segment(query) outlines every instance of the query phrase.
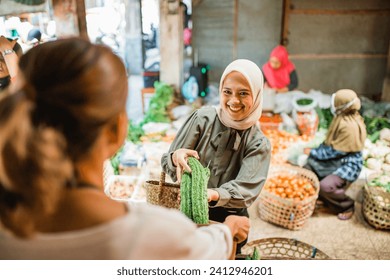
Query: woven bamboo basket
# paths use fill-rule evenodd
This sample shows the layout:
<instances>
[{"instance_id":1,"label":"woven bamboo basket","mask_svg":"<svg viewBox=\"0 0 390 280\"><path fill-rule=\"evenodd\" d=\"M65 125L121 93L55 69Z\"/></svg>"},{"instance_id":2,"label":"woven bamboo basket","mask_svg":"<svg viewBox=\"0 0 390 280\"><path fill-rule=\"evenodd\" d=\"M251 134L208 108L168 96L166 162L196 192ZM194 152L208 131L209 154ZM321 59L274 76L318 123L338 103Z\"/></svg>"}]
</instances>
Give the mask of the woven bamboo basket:
<instances>
[{"instance_id":1,"label":"woven bamboo basket","mask_svg":"<svg viewBox=\"0 0 390 280\"><path fill-rule=\"evenodd\" d=\"M259 196L259 215L262 220L272 223L291 230L298 230L302 228L309 217L313 214L315 207L315 203L318 197L319 189L319 181L315 173L305 169L287 164L277 165L271 166L268 175L268 177L276 176L280 174L288 174L293 175L299 178L304 178L309 180L315 189L315 194L301 201L296 201L292 199L280 197L264 189L261 192Z\"/></svg>"},{"instance_id":2,"label":"woven bamboo basket","mask_svg":"<svg viewBox=\"0 0 390 280\"><path fill-rule=\"evenodd\" d=\"M256 247L259 253L260 259L267 260L327 260L331 259L328 255L319 249L313 246L298 240L294 239L285 238L277 237L269 238L254 240L246 244L242 249L243 255L240 257L243 258L248 255L252 255L255 248Z\"/></svg>"},{"instance_id":3,"label":"woven bamboo basket","mask_svg":"<svg viewBox=\"0 0 390 280\"><path fill-rule=\"evenodd\" d=\"M390 230L390 193L387 192L381 189L381 187L373 187L366 184L363 188L363 205L362 209L363 215L368 223L376 229Z\"/></svg>"},{"instance_id":4,"label":"woven bamboo basket","mask_svg":"<svg viewBox=\"0 0 390 280\"><path fill-rule=\"evenodd\" d=\"M169 183L165 182L165 173L161 171L160 179L159 181L155 180L149 180L145 182L146 194L146 202L155 205L163 206L169 208L180 209L180 203L179 199L180 189L180 185L178 184Z\"/></svg>"}]
</instances>

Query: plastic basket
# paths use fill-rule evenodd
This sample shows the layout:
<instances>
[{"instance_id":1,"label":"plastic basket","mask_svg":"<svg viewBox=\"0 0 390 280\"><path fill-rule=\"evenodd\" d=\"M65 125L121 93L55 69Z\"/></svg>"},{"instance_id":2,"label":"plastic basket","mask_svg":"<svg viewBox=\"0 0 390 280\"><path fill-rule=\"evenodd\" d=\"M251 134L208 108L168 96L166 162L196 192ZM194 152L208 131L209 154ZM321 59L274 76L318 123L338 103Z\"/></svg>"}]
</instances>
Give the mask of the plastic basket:
<instances>
[{"instance_id":1,"label":"plastic basket","mask_svg":"<svg viewBox=\"0 0 390 280\"><path fill-rule=\"evenodd\" d=\"M159 181L155 180L149 180L145 182L146 194L146 199L147 203L155 205L163 206L169 208L180 209L180 203L179 199L180 189L180 185L178 184L169 183L165 182L165 173L161 172Z\"/></svg>"},{"instance_id":2,"label":"plastic basket","mask_svg":"<svg viewBox=\"0 0 390 280\"><path fill-rule=\"evenodd\" d=\"M387 192L381 189L381 187L373 187L366 184L363 188L363 205L362 209L363 215L367 222L376 229L390 230L390 193Z\"/></svg>"},{"instance_id":3,"label":"plastic basket","mask_svg":"<svg viewBox=\"0 0 390 280\"><path fill-rule=\"evenodd\" d=\"M243 255L251 255L256 247L259 253L260 259L267 260L311 260L309 259L318 260L327 260L331 259L328 255L316 247L295 239L284 238L279 237L269 238L254 240L246 244L242 249Z\"/></svg>"},{"instance_id":4,"label":"plastic basket","mask_svg":"<svg viewBox=\"0 0 390 280\"><path fill-rule=\"evenodd\" d=\"M315 173L303 168L298 167L287 164L275 165L270 167L268 177L272 177L281 174L288 174L308 179L315 188L315 194L303 200L298 201L288 198L284 198L280 197L275 194L270 192L263 188L259 196L259 215L262 220L272 223L291 230L298 230L302 228L309 217L313 214L315 207L315 203L318 197L319 189L319 181Z\"/></svg>"}]
</instances>

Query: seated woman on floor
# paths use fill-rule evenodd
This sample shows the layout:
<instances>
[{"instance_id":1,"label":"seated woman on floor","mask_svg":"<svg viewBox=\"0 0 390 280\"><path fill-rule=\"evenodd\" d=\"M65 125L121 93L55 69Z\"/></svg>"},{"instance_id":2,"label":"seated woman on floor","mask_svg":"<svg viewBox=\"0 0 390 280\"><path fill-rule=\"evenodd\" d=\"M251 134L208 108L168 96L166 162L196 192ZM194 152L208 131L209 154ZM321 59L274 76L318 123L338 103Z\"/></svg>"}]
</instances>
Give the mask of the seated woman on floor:
<instances>
[{"instance_id":1,"label":"seated woman on floor","mask_svg":"<svg viewBox=\"0 0 390 280\"><path fill-rule=\"evenodd\" d=\"M366 129L364 121L359 112L361 105L360 100L355 92L349 89L342 89L333 94L332 99L332 110L335 115L330 125L325 141L317 148L311 149L307 163L304 167L315 172L319 178L320 182L320 186L319 199L323 201L331 210L338 214L338 218L342 220L346 220L352 217L354 210L354 200L347 196L345 192L348 186L357 179L362 169L363 163L362 151L366 137Z\"/></svg>"}]
</instances>

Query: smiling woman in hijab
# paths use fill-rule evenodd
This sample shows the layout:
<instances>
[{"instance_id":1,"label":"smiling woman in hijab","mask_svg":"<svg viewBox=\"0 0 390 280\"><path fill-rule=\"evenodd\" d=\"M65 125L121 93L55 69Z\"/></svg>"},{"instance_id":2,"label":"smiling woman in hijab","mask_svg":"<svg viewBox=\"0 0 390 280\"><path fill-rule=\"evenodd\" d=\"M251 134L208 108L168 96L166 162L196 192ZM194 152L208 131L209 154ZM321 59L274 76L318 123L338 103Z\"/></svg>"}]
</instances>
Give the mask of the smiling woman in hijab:
<instances>
[{"instance_id":1,"label":"smiling woman in hijab","mask_svg":"<svg viewBox=\"0 0 390 280\"><path fill-rule=\"evenodd\" d=\"M305 167L314 171L320 179L320 191L319 198L332 210L338 214L338 218L342 220L346 220L352 217L354 210L354 201L344 193L350 183L357 179L361 171L363 164L362 152L366 136L366 129L364 121L359 112L361 105L360 100L355 92L349 89L341 89L332 95L332 110L335 115L329 128L325 141L317 148L310 151L308 163ZM328 174L322 174L321 167L324 166L329 170ZM330 168L332 162L335 163L333 168Z\"/></svg>"},{"instance_id":2,"label":"smiling woman in hijab","mask_svg":"<svg viewBox=\"0 0 390 280\"><path fill-rule=\"evenodd\" d=\"M271 88L275 89L278 93L290 91L296 89L298 85L298 79L296 70L294 64L289 60L288 56L288 52L284 46L279 45L273 49L270 55L269 61L263 65L262 70L264 75L265 81L265 86Z\"/></svg>"},{"instance_id":3,"label":"smiling woman in hijab","mask_svg":"<svg viewBox=\"0 0 390 280\"><path fill-rule=\"evenodd\" d=\"M162 156L162 169L174 180L180 181L183 170L191 171L186 160L191 156L198 158L203 166L209 166L211 174L208 184L209 216L211 220L222 221L229 215L248 216L247 208L254 202L265 182L270 164L271 148L269 140L265 137L256 124L260 117L262 109L263 75L257 65L251 61L244 59L238 59L229 64L222 75L219 88L220 98L220 105L216 107L204 107L194 112L187 120L179 131L168 152Z\"/></svg>"}]
</instances>

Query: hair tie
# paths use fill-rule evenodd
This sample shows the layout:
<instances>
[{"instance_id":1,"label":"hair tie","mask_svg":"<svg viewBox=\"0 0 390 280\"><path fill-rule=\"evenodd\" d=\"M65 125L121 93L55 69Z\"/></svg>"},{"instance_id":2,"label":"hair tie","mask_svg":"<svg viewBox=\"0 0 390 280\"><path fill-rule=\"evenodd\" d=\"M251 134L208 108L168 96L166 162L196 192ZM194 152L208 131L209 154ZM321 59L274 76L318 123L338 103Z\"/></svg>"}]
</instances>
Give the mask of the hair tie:
<instances>
[{"instance_id":1,"label":"hair tie","mask_svg":"<svg viewBox=\"0 0 390 280\"><path fill-rule=\"evenodd\" d=\"M347 103L340 106L336 107L336 113L340 113L344 111L353 105L357 100L357 98L354 98L354 99Z\"/></svg>"}]
</instances>

